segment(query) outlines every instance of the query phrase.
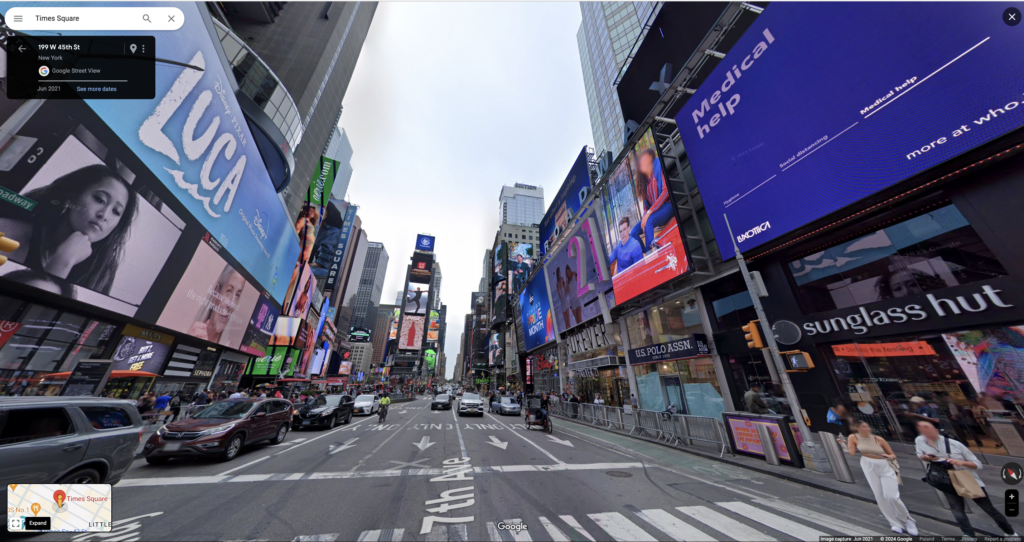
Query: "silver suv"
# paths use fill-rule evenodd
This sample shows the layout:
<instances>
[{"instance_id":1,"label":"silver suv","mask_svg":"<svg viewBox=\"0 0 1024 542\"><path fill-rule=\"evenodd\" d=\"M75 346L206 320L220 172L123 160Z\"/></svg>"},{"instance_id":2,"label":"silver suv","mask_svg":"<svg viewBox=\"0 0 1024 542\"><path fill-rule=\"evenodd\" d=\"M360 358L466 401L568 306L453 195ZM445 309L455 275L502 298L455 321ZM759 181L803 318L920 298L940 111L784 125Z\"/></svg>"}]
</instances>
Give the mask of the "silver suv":
<instances>
[{"instance_id":1,"label":"silver suv","mask_svg":"<svg viewBox=\"0 0 1024 542\"><path fill-rule=\"evenodd\" d=\"M458 415L471 414L479 414L482 418L484 415L484 410L483 401L478 393L465 393L461 398L459 402Z\"/></svg>"},{"instance_id":2,"label":"silver suv","mask_svg":"<svg viewBox=\"0 0 1024 542\"><path fill-rule=\"evenodd\" d=\"M0 397L0 479L8 483L97 483L116 484L132 464L144 430L141 417L133 401L90 397Z\"/></svg>"}]
</instances>

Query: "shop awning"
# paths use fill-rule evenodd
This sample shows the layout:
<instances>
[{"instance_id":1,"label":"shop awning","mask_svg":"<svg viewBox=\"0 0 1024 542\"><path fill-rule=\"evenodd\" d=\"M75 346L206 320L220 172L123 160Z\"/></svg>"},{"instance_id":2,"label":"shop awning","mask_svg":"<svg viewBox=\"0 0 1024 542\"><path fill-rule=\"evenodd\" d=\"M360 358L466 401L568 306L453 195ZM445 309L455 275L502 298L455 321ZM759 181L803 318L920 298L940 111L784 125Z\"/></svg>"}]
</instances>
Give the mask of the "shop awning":
<instances>
[{"instance_id":1,"label":"shop awning","mask_svg":"<svg viewBox=\"0 0 1024 542\"><path fill-rule=\"evenodd\" d=\"M116 371L111 371L110 378L124 378L147 377L159 377L161 376L154 373L140 371L136 371L114 370ZM67 372L51 373L43 376L44 379L65 379L71 376L72 372L68 371Z\"/></svg>"}]
</instances>

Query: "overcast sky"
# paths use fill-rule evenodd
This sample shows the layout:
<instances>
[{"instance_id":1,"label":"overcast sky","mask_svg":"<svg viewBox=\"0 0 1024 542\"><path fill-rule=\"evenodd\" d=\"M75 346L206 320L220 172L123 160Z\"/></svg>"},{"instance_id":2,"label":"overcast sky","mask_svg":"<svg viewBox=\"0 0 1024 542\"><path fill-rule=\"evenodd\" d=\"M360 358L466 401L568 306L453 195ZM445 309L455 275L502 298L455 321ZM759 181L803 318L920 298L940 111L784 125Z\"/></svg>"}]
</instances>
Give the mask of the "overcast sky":
<instances>
[{"instance_id":1,"label":"overcast sky","mask_svg":"<svg viewBox=\"0 0 1024 542\"><path fill-rule=\"evenodd\" d=\"M345 98L340 125L348 133L354 152L352 163L354 171L347 198L360 207L359 214L370 241L383 242L391 258L380 303L392 304L402 286L417 232L436 235L436 258L442 270L441 300L448 308L446 346L448 378L452 376L471 293L478 288L484 253L492 244L499 224L498 199L501 187L519 182L542 186L547 205L564 179L583 145L593 145L576 37L581 19L579 3L381 3L378 7Z\"/></svg>"}]
</instances>

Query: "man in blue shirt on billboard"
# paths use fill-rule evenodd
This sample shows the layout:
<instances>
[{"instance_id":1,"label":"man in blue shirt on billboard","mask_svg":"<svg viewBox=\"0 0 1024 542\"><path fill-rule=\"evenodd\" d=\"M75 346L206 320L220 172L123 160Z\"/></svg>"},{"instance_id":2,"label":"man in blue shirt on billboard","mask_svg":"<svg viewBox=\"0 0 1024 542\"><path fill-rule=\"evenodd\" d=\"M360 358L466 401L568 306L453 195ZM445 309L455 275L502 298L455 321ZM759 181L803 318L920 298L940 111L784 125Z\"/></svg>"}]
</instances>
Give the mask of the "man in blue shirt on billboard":
<instances>
[{"instance_id":1,"label":"man in blue shirt on billboard","mask_svg":"<svg viewBox=\"0 0 1024 542\"><path fill-rule=\"evenodd\" d=\"M643 260L643 250L641 245L637 239L630 236L630 222L628 217L623 217L619 222L618 226L621 242L614 249L609 257L609 264L617 262L616 274L621 272L638 262Z\"/></svg>"}]
</instances>

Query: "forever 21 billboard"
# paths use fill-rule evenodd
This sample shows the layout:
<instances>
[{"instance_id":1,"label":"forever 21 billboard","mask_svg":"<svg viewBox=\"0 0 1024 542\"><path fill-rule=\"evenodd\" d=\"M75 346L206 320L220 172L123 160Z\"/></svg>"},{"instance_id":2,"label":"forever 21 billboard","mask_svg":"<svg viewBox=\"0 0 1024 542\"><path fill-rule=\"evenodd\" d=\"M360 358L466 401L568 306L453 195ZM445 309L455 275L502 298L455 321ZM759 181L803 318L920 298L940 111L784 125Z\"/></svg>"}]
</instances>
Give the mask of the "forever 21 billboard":
<instances>
[{"instance_id":1,"label":"forever 21 billboard","mask_svg":"<svg viewBox=\"0 0 1024 542\"><path fill-rule=\"evenodd\" d=\"M3 279L48 291L150 323L157 323L177 284L182 323L173 329L237 348L246 322L263 292L278 305L284 297L290 265L298 256L299 246L289 219L281 206L238 103L226 83L228 78L196 3L180 3L185 22L180 30L155 33L159 57L175 62L161 65L156 71L156 97L151 100L13 100L0 93L0 121L5 129L0 156L0 231L22 244L0 271ZM208 278L203 272L185 273L199 247L217 254L203 257L219 266ZM104 34L94 31L67 34Z\"/></svg>"}]
</instances>

